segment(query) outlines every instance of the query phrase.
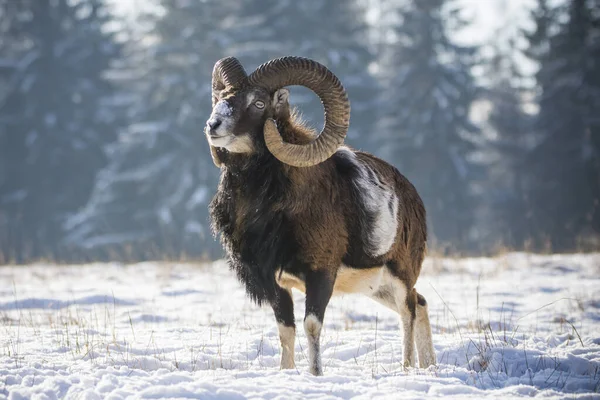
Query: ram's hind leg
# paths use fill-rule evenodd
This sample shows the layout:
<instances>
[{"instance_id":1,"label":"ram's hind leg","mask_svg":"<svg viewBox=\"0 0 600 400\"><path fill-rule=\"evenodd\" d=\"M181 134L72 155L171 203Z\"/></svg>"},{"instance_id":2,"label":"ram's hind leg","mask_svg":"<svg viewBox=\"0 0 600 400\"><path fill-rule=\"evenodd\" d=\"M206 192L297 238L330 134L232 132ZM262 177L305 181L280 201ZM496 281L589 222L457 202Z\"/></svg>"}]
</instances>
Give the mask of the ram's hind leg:
<instances>
[{"instance_id":1,"label":"ram's hind leg","mask_svg":"<svg viewBox=\"0 0 600 400\"><path fill-rule=\"evenodd\" d=\"M431 328L428 313L428 308L427 303L424 297L413 289L417 298L415 328L415 338L419 361L419 366L422 368L426 368L436 363L436 357L433 345Z\"/></svg>"},{"instance_id":2,"label":"ram's hind leg","mask_svg":"<svg viewBox=\"0 0 600 400\"><path fill-rule=\"evenodd\" d=\"M415 339L416 303L417 301L416 292L407 290L406 286L401 280L394 276L386 269L382 278L381 284L371 297L375 300L395 311L400 315L403 331L403 363L404 367L413 367L415 364Z\"/></svg>"},{"instance_id":3,"label":"ram's hind leg","mask_svg":"<svg viewBox=\"0 0 600 400\"><path fill-rule=\"evenodd\" d=\"M282 348L281 369L291 369L295 368L294 354L295 346L295 336L296 332L294 318L293 300L290 289L277 288L275 299L271 303L278 325L280 339Z\"/></svg>"},{"instance_id":4,"label":"ram's hind leg","mask_svg":"<svg viewBox=\"0 0 600 400\"><path fill-rule=\"evenodd\" d=\"M395 282L396 290L396 301L401 320L403 327L403 334L404 338L403 347L403 364L405 368L415 366L415 337L414 333L416 314L416 296L414 291L408 291L402 282Z\"/></svg>"}]
</instances>

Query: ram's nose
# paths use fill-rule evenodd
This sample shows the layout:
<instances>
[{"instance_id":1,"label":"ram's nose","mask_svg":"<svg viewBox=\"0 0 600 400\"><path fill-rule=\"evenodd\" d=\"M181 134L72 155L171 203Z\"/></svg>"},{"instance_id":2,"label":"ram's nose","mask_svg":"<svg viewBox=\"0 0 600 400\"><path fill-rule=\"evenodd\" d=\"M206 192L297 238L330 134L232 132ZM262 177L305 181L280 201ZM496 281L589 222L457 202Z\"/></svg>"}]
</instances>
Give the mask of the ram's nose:
<instances>
[{"instance_id":1,"label":"ram's nose","mask_svg":"<svg viewBox=\"0 0 600 400\"><path fill-rule=\"evenodd\" d=\"M222 121L221 119L216 117L211 117L207 122L207 126L210 131L214 131L221 125Z\"/></svg>"}]
</instances>

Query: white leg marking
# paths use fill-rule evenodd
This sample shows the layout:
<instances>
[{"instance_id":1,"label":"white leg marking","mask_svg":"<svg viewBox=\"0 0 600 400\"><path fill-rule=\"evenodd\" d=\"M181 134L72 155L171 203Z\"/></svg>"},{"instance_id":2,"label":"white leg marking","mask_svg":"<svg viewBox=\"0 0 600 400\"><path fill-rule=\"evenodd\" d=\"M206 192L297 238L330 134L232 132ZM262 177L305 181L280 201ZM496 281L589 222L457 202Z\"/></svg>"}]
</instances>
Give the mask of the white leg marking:
<instances>
[{"instance_id":1,"label":"white leg marking","mask_svg":"<svg viewBox=\"0 0 600 400\"><path fill-rule=\"evenodd\" d=\"M403 364L405 368L415 366L415 356L414 325L414 319L410 311L406 302L407 296L407 291L405 285L399 280L395 279L393 282L393 286L394 290L397 309L399 313L403 328Z\"/></svg>"},{"instance_id":2,"label":"white leg marking","mask_svg":"<svg viewBox=\"0 0 600 400\"><path fill-rule=\"evenodd\" d=\"M282 348L281 365L281 369L294 369L295 367L294 353L295 349L295 327L286 326L282 324L278 324L279 331L279 335Z\"/></svg>"},{"instance_id":3,"label":"white leg marking","mask_svg":"<svg viewBox=\"0 0 600 400\"><path fill-rule=\"evenodd\" d=\"M406 310L401 312L400 315L403 327L403 364L405 368L411 367L415 367L415 361L414 350L415 346L414 335L414 320L407 307L406 306Z\"/></svg>"},{"instance_id":4,"label":"white leg marking","mask_svg":"<svg viewBox=\"0 0 600 400\"><path fill-rule=\"evenodd\" d=\"M320 350L320 335L322 324L316 316L312 314L310 314L305 317L304 324L305 332L308 340L309 362L309 370L314 375L322 375L322 364Z\"/></svg>"},{"instance_id":5,"label":"white leg marking","mask_svg":"<svg viewBox=\"0 0 600 400\"><path fill-rule=\"evenodd\" d=\"M428 308L427 304L421 305L417 303L416 311L415 332L415 338L420 367L425 368L436 364L436 354L433 345L431 329L428 314Z\"/></svg>"},{"instance_id":6,"label":"white leg marking","mask_svg":"<svg viewBox=\"0 0 600 400\"><path fill-rule=\"evenodd\" d=\"M406 303L408 293L405 285L397 278L392 275L387 268L384 268L384 272L381 280L381 284L377 290L371 297L387 307L397 312L400 316L403 329L403 365L406 367L411 367L415 365L415 351L414 328L415 322Z\"/></svg>"}]
</instances>

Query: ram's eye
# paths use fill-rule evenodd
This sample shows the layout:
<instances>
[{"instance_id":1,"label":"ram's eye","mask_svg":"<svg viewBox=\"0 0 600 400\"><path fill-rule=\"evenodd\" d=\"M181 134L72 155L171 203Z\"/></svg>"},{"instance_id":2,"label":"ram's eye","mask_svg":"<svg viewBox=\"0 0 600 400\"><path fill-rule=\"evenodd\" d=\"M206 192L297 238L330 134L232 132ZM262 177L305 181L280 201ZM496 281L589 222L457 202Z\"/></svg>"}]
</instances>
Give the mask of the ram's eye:
<instances>
[{"instance_id":1,"label":"ram's eye","mask_svg":"<svg viewBox=\"0 0 600 400\"><path fill-rule=\"evenodd\" d=\"M259 100L254 103L254 105L259 109L263 109L265 107L265 103L263 101Z\"/></svg>"}]
</instances>

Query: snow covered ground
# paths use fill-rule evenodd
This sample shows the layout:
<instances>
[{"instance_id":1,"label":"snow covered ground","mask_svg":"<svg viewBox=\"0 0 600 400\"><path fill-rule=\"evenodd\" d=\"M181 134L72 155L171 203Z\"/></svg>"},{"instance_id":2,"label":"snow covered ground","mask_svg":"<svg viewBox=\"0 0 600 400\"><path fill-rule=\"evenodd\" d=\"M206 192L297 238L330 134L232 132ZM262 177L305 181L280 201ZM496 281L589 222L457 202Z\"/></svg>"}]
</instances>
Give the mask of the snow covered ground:
<instances>
[{"instance_id":1,"label":"snow covered ground","mask_svg":"<svg viewBox=\"0 0 600 400\"><path fill-rule=\"evenodd\" d=\"M396 314L361 296L334 297L328 308L322 341L325 376L316 378L307 373L306 338L300 327L296 346L297 370L279 371L279 337L271 310L254 306L223 262L206 265L165 263L119 264L5 266L0 269L0 396L12 399L224 398L416 398L431 397L478 398L487 397L600 398L600 254L540 256L520 253L494 258L452 259L428 258L417 287L429 301L438 365L427 370L401 368L401 342ZM303 315L303 294L295 293L298 327Z\"/></svg>"}]
</instances>

